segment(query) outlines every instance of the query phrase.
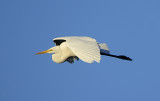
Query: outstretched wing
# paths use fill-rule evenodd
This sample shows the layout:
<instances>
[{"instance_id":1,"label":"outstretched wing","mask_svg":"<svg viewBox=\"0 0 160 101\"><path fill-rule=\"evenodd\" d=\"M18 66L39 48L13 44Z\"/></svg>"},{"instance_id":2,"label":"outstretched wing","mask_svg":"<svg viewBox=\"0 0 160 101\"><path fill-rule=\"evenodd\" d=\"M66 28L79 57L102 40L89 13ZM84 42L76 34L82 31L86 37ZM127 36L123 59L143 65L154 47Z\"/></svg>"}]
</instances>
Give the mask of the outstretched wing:
<instances>
[{"instance_id":1,"label":"outstretched wing","mask_svg":"<svg viewBox=\"0 0 160 101\"><path fill-rule=\"evenodd\" d=\"M88 41L97 41L95 39L88 37L79 37L75 36L72 36L68 37L62 37L54 38L53 41L56 45L57 46L58 44L58 46L62 44L64 41L65 43L67 39L69 42L69 40L73 40L76 39L74 40L78 39L82 39Z\"/></svg>"},{"instance_id":2,"label":"outstretched wing","mask_svg":"<svg viewBox=\"0 0 160 101\"><path fill-rule=\"evenodd\" d=\"M100 61L100 49L98 44L97 43L95 39L88 37L78 37L73 36L69 37L61 37L53 39L53 41L54 41L56 45L60 45L64 42L66 42L67 47L71 49L74 54L83 61L89 63L93 63L95 61L99 63Z\"/></svg>"},{"instance_id":3,"label":"outstretched wing","mask_svg":"<svg viewBox=\"0 0 160 101\"><path fill-rule=\"evenodd\" d=\"M99 63L100 61L100 50L98 45L96 41L97 40L92 39L94 40L87 40L85 36L85 38L73 37L75 38L66 39L66 41L68 48L70 48L75 55L82 60L88 63L93 63L95 61Z\"/></svg>"}]
</instances>

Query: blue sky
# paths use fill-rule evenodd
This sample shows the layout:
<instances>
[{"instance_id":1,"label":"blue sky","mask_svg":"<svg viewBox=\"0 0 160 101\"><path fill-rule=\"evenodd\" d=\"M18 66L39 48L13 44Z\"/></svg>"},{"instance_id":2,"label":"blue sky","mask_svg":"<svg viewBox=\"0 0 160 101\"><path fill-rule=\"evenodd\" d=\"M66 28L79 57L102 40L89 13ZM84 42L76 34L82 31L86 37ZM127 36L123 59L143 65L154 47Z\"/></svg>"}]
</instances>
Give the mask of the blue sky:
<instances>
[{"instance_id":1,"label":"blue sky","mask_svg":"<svg viewBox=\"0 0 160 101\"><path fill-rule=\"evenodd\" d=\"M160 30L160 1L158 0L43 0L0 0L0 44L1 48L0 53L0 101L160 101L160 72L159 52L160 50L159 46ZM122 55L126 55L133 58L133 62L120 60L115 58L107 57L103 56L100 64L97 63L89 64L82 61L76 62L72 65L68 63L58 64L52 62L51 54L35 55L34 54L40 51L42 51L54 46L52 39L61 36L89 36L95 38L99 43L107 42L112 54Z\"/></svg>"}]
</instances>

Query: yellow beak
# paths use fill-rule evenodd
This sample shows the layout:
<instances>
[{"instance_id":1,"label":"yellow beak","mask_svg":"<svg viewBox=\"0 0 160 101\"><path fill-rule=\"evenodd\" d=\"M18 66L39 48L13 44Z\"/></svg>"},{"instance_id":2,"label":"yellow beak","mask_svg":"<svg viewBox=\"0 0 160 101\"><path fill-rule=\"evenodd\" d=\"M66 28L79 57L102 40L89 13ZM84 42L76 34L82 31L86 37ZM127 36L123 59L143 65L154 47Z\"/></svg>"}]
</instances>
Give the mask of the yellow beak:
<instances>
[{"instance_id":1,"label":"yellow beak","mask_svg":"<svg viewBox=\"0 0 160 101\"><path fill-rule=\"evenodd\" d=\"M48 51L50 50L46 50L41 52L36 53L36 56L38 54L42 54L50 52Z\"/></svg>"}]
</instances>

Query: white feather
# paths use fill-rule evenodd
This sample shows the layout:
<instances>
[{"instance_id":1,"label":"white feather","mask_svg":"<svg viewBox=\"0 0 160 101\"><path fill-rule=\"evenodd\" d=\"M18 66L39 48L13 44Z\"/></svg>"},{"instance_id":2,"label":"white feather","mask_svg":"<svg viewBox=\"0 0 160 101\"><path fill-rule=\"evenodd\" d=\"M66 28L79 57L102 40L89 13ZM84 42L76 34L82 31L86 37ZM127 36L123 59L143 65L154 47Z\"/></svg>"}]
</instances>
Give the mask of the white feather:
<instances>
[{"instance_id":1,"label":"white feather","mask_svg":"<svg viewBox=\"0 0 160 101\"><path fill-rule=\"evenodd\" d=\"M108 50L109 52L109 49L106 43L101 43L100 45L99 43L100 49Z\"/></svg>"},{"instance_id":2,"label":"white feather","mask_svg":"<svg viewBox=\"0 0 160 101\"><path fill-rule=\"evenodd\" d=\"M95 39L94 39L87 37L59 37L61 38L56 38L53 40L62 39L66 40L66 44L68 48L70 48L75 55L82 60L88 63L93 63L95 61L99 63L100 61L100 50L98 45Z\"/></svg>"}]
</instances>

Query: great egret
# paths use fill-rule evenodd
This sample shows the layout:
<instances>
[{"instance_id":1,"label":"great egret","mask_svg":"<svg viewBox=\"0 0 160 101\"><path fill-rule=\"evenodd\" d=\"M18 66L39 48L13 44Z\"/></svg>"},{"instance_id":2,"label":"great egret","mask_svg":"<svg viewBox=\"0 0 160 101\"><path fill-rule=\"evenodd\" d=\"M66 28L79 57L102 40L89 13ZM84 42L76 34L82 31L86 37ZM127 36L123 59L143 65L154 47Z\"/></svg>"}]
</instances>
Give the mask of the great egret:
<instances>
[{"instance_id":1,"label":"great egret","mask_svg":"<svg viewBox=\"0 0 160 101\"><path fill-rule=\"evenodd\" d=\"M126 60L132 61L132 59L123 55L118 55L120 56L110 54L109 48L108 47L105 43L99 44L95 39L88 37L77 37L74 36L70 37L61 37L53 39L53 41L56 45L56 46L49 49L48 50L37 53L35 54L52 53L56 53L52 55L52 60L57 63L62 63L66 61L70 63L72 63L76 60L79 60L79 58L83 61L89 63L93 63L95 61L99 63L101 58L100 56L103 55L109 56L121 59Z\"/></svg>"}]
</instances>

